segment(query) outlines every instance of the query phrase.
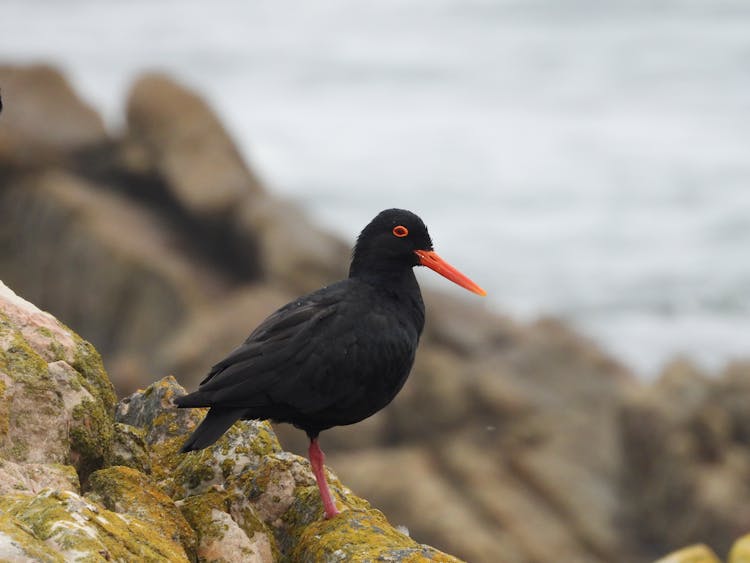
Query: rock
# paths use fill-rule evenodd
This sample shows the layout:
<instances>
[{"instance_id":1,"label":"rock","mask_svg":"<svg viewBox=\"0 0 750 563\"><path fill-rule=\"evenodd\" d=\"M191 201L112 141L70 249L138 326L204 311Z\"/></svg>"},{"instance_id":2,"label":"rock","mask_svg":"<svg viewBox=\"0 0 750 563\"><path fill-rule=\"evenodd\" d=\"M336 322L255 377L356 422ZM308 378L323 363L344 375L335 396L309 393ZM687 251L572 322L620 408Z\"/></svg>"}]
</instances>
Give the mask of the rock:
<instances>
[{"instance_id":1,"label":"rock","mask_svg":"<svg viewBox=\"0 0 750 563\"><path fill-rule=\"evenodd\" d=\"M746 535L736 540L729 554L728 563L750 563L750 535Z\"/></svg>"},{"instance_id":2,"label":"rock","mask_svg":"<svg viewBox=\"0 0 750 563\"><path fill-rule=\"evenodd\" d=\"M624 521L633 535L630 542L641 547L644 555L653 557L699 539L721 552L727 552L740 531L750 529L750 494L746 477L750 472L750 455L745 430L747 423L746 406L750 400L750 365L738 363L730 367L718 378L701 377L692 366L683 363L670 365L655 386L630 395L622 406L620 431L623 450L622 491L628 501L623 512Z\"/></svg>"},{"instance_id":3,"label":"rock","mask_svg":"<svg viewBox=\"0 0 750 563\"><path fill-rule=\"evenodd\" d=\"M314 226L300 209L290 203L270 197L247 199L240 210L237 220L239 236L248 238L257 246L265 277L270 283L284 285L294 296L310 292L346 276L349 248L334 236Z\"/></svg>"},{"instance_id":4,"label":"rock","mask_svg":"<svg viewBox=\"0 0 750 563\"><path fill-rule=\"evenodd\" d=\"M519 341L523 333L520 326L508 319L477 305L433 291L425 291L425 302L429 312L426 321L424 337L431 342L447 349L462 358L469 358L488 351L511 347Z\"/></svg>"},{"instance_id":5,"label":"rock","mask_svg":"<svg viewBox=\"0 0 750 563\"><path fill-rule=\"evenodd\" d=\"M100 357L92 347L53 318L17 296L6 286L0 282L0 409L0 457L17 463L62 464L74 466L84 481L95 468L100 466L111 450L113 430L114 391L101 363Z\"/></svg>"},{"instance_id":6,"label":"rock","mask_svg":"<svg viewBox=\"0 0 750 563\"><path fill-rule=\"evenodd\" d=\"M128 381L127 376L135 370L137 379L152 371L144 367L140 351L152 350L147 355L156 356L160 341L171 334L190 310L204 304L222 285L222 281L201 269L176 249L179 243L169 230L168 225L149 209L138 207L121 196L73 175L58 170L26 176L0 188L0 270L9 273L9 283L24 287L30 298L65 318L102 351L119 370L115 375L121 390L131 389L146 381ZM41 222L38 227L26 228L29 220Z\"/></svg>"},{"instance_id":7,"label":"rock","mask_svg":"<svg viewBox=\"0 0 750 563\"><path fill-rule=\"evenodd\" d=\"M107 135L101 117L74 92L69 83L59 71L46 65L23 66L0 65L0 81L2 85L3 109L0 131L0 167L28 167L37 166L41 163L60 162L74 153L93 145L107 141Z\"/></svg>"},{"instance_id":8,"label":"rock","mask_svg":"<svg viewBox=\"0 0 750 563\"><path fill-rule=\"evenodd\" d=\"M146 440L146 433L141 429L127 424L119 423L115 423L115 430L112 447L107 465L112 466L123 466L130 467L144 473L151 474L151 464L149 452Z\"/></svg>"},{"instance_id":9,"label":"rock","mask_svg":"<svg viewBox=\"0 0 750 563\"><path fill-rule=\"evenodd\" d=\"M185 550L180 556L186 558L196 550L196 535L172 499L152 483L146 475L130 467L111 467L96 472L91 475L89 483L89 491L86 495L87 499L116 513L135 518L149 526L151 530L166 540L176 544L172 551L179 553L179 545Z\"/></svg>"},{"instance_id":10,"label":"rock","mask_svg":"<svg viewBox=\"0 0 750 563\"><path fill-rule=\"evenodd\" d=\"M375 561L413 563L433 561L446 563L459 562L459 560L430 547L419 544L401 532L391 527L382 514L374 510L365 511L346 511L342 517L329 520L319 520L308 523L300 530L296 545L291 554L291 559L303 563L331 563L343 561L360 562Z\"/></svg>"},{"instance_id":11,"label":"rock","mask_svg":"<svg viewBox=\"0 0 750 563\"><path fill-rule=\"evenodd\" d=\"M172 400L186 391L170 376L122 400L114 410L112 389L95 350L56 320L0 285L0 370L3 404L0 450L0 557L12 560L170 561L211 560L268 562L277 560L428 561L455 561L451 557L418 543L391 527L383 517L329 474L329 482L345 514L321 525L323 509L308 460L282 451L268 422L238 421L218 442L201 451L181 455L177 450L202 417L202 410L176 409ZM132 467L111 464L126 462Z\"/></svg>"},{"instance_id":12,"label":"rock","mask_svg":"<svg viewBox=\"0 0 750 563\"><path fill-rule=\"evenodd\" d=\"M442 471L442 461L425 448L415 446L347 452L330 456L332 466L365 498L378 498L378 507L387 514L399 514L397 523L407 523L412 538L440 537L441 548L448 551L458 550L467 561L524 561L526 556L514 536L512 519L501 526L482 517L463 496L468 493ZM398 472L398 479L381 478ZM508 496L498 497L498 502L508 502ZM495 495L499 492L495 485L491 485ZM409 500L405 507L404 498Z\"/></svg>"},{"instance_id":13,"label":"rock","mask_svg":"<svg viewBox=\"0 0 750 563\"><path fill-rule=\"evenodd\" d=\"M180 502L181 510L197 533L199 542L197 552L200 561L246 561L250 563L271 563L278 560L280 555L273 535L265 523L261 521L245 497L231 495L225 492L212 491L198 495L191 496Z\"/></svg>"},{"instance_id":14,"label":"rock","mask_svg":"<svg viewBox=\"0 0 750 563\"><path fill-rule=\"evenodd\" d=\"M173 397L185 393L170 376L123 400L117 410L117 420L141 428L144 432L151 452L152 478L177 501L188 519L198 530L200 550L204 553L220 553L219 537L228 538L227 551L248 556L249 550L261 561L276 550L293 560L314 560L314 541L302 548L299 543L303 529L322 518L323 510L316 484L307 460L281 450L268 422L239 421L216 443L202 451L179 454L178 449L201 416L192 409L176 409L169 406ZM346 560L371 560L382 556L386 560L431 560L455 560L391 530L384 518L371 510L366 502L356 497L329 472L329 484L341 508L349 508L347 522L360 531L344 533L347 527L331 529L335 536L329 540ZM387 541L371 537L371 533L385 534ZM327 547L317 554L325 559L338 555L325 555ZM378 523L367 528L364 523L374 519Z\"/></svg>"},{"instance_id":15,"label":"rock","mask_svg":"<svg viewBox=\"0 0 750 563\"><path fill-rule=\"evenodd\" d=\"M0 513L0 560L18 563L44 562L65 563L64 558L56 549L36 537L25 523L11 515L6 513Z\"/></svg>"},{"instance_id":16,"label":"rock","mask_svg":"<svg viewBox=\"0 0 750 563\"><path fill-rule=\"evenodd\" d=\"M34 497L50 490L80 494L74 469L86 493L90 473L120 465L139 471L139 478L169 496L195 530L200 557L260 557L340 558L396 557L389 549L363 556L357 544L332 549L352 537L319 521L321 507L307 461L281 450L267 424L237 423L213 448L187 455L177 454L182 441L204 414L170 408L171 397L184 392L175 379L154 380L173 372L181 383L194 387L213 363L242 341L267 314L299 293L336 280L346 272L348 247L316 227L298 208L263 191L213 113L199 97L162 76L149 75L136 85L129 101L129 129L122 137L107 140L100 123L58 79L50 78L61 115L47 115L57 103L40 92L25 93L31 114L9 113L20 106L3 79L6 110L0 135L0 272L42 308L52 310L98 347L122 395L150 385L121 403L116 425L111 422L113 399L91 349L50 316L27 310L27 321L0 322L0 459L5 457L4 494ZM414 538L479 563L567 560L588 563L651 561L679 547L701 541L722 553L750 526L750 409L750 365L738 361L716 378L678 358L653 385L634 381L628 370L559 321L546 318L525 326L455 298L426 290L428 321L412 376L391 406L360 424L325 431L322 444L344 481L413 532ZM50 546L16 516L0 515L0 549L49 555ZM350 525L379 526L379 515L331 475L334 491ZM281 425L282 442L304 453L308 444L303 432ZM399 537L397 549L417 559L427 552ZM337 537L307 537L309 525ZM54 71L34 69L28 75L51 76ZM8 292L0 301L17 302ZM53 138L44 138L48 121ZM22 543L8 544L9 533Z\"/></svg>"},{"instance_id":17,"label":"rock","mask_svg":"<svg viewBox=\"0 0 750 563\"><path fill-rule=\"evenodd\" d=\"M78 475L74 467L68 465L27 463L17 463L0 458L0 496L22 492L27 492L31 494L35 494L46 488L80 492L80 485Z\"/></svg>"},{"instance_id":18,"label":"rock","mask_svg":"<svg viewBox=\"0 0 750 563\"><path fill-rule=\"evenodd\" d=\"M16 533L14 538L27 553L36 551L43 553L50 548L65 561L84 559L95 561L114 560L118 561L151 560L188 561L182 546L164 537L145 522L132 516L117 514L91 502L71 491L56 491L47 489L34 496L22 495L7 495L0 497L0 518L9 519L30 533L20 538Z\"/></svg>"},{"instance_id":19,"label":"rock","mask_svg":"<svg viewBox=\"0 0 750 563\"><path fill-rule=\"evenodd\" d=\"M164 179L171 195L189 214L202 217L217 218L226 215L250 195L263 193L260 184L243 161L235 145L213 112L200 97L161 74L147 74L138 79L129 96L127 106L128 144L141 155L141 167Z\"/></svg>"},{"instance_id":20,"label":"rock","mask_svg":"<svg viewBox=\"0 0 750 563\"><path fill-rule=\"evenodd\" d=\"M670 554L665 557L658 560L654 563L720 563L719 559L713 551L703 544L699 544L684 548Z\"/></svg>"}]
</instances>

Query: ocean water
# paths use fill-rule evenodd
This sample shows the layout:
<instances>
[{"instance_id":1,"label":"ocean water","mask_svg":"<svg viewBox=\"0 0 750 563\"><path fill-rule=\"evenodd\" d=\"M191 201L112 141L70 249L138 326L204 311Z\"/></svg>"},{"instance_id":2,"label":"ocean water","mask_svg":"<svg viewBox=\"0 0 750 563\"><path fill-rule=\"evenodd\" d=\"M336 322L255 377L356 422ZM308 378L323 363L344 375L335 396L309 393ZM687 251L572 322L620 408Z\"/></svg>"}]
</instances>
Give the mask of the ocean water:
<instances>
[{"instance_id":1,"label":"ocean water","mask_svg":"<svg viewBox=\"0 0 750 563\"><path fill-rule=\"evenodd\" d=\"M145 70L166 70L203 93L216 108L256 170L273 189L301 203L321 224L351 240L378 210L399 205L417 211L429 225L438 251L490 291L486 304L524 319L553 314L566 319L647 378L675 354L685 355L713 370L734 357L750 357L750 4L743 0L516 0L217 1L175 0L4 0L0 22L0 60L7 62L50 61L64 68L81 94L102 111L114 130L122 125L124 100L135 75ZM435 276L420 275L424 283L458 292Z\"/></svg>"}]
</instances>

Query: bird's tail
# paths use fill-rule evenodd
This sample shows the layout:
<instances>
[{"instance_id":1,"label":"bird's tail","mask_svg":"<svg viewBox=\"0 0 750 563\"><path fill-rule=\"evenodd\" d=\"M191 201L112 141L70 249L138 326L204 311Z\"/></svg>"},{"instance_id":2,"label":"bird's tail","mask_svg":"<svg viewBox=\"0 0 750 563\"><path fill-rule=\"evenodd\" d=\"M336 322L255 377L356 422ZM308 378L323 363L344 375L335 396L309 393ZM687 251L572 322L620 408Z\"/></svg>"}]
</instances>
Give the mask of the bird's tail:
<instances>
[{"instance_id":1,"label":"bird's tail","mask_svg":"<svg viewBox=\"0 0 750 563\"><path fill-rule=\"evenodd\" d=\"M203 449L217 441L232 425L234 422L242 417L244 409L221 409L211 408L204 419L183 445L179 452L183 453Z\"/></svg>"}]
</instances>

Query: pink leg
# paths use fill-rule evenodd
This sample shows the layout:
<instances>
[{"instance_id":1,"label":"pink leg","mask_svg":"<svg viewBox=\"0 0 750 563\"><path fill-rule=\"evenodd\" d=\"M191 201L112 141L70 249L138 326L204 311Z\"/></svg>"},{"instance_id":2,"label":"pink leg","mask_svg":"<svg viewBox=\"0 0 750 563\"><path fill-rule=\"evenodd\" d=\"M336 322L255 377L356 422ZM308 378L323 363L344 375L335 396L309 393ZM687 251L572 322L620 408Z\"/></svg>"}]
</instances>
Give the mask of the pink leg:
<instances>
[{"instance_id":1,"label":"pink leg","mask_svg":"<svg viewBox=\"0 0 750 563\"><path fill-rule=\"evenodd\" d=\"M324 470L324 461L325 457L317 442L317 438L311 440L308 452L309 457L318 486L325 511L326 520L332 518L339 513L327 483Z\"/></svg>"}]
</instances>

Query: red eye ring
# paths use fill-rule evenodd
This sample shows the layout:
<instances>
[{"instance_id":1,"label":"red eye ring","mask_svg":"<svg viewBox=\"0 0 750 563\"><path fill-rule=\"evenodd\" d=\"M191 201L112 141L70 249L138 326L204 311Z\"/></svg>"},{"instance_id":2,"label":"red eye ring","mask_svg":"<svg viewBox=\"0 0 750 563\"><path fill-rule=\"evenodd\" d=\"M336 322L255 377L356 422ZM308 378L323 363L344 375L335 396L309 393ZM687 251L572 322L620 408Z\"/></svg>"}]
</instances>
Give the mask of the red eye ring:
<instances>
[{"instance_id":1,"label":"red eye ring","mask_svg":"<svg viewBox=\"0 0 750 563\"><path fill-rule=\"evenodd\" d=\"M401 238L406 237L409 233L408 229L402 225L398 225L393 228L392 232L394 236Z\"/></svg>"}]
</instances>

